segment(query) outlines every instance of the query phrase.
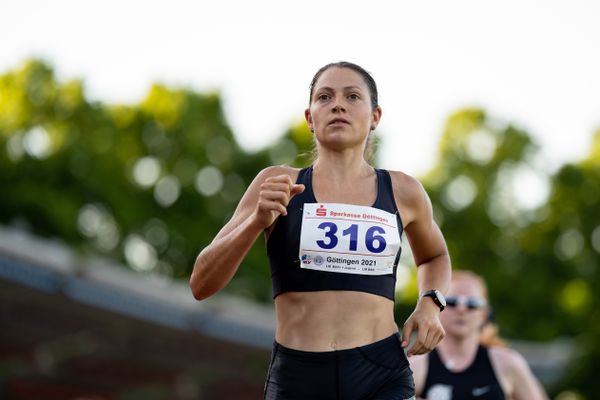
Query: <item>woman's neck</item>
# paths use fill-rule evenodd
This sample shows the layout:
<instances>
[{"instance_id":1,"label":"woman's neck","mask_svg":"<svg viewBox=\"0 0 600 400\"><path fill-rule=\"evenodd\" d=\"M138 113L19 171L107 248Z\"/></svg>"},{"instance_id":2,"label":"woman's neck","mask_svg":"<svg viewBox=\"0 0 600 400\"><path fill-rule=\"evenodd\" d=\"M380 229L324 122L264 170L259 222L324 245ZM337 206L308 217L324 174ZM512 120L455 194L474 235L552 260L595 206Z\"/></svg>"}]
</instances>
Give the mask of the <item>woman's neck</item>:
<instances>
[{"instance_id":1,"label":"woman's neck","mask_svg":"<svg viewBox=\"0 0 600 400\"><path fill-rule=\"evenodd\" d=\"M368 206L372 206L377 198L377 181L374 168L361 158L358 162L332 162L332 160L326 157L320 157L313 163L313 172L312 187L315 198L320 202L341 203Z\"/></svg>"},{"instance_id":2,"label":"woman's neck","mask_svg":"<svg viewBox=\"0 0 600 400\"><path fill-rule=\"evenodd\" d=\"M446 336L437 348L443 363L445 364L447 369L454 371L461 371L469 367L475 358L479 345L479 337L477 336L467 337L463 338Z\"/></svg>"},{"instance_id":3,"label":"woman's neck","mask_svg":"<svg viewBox=\"0 0 600 400\"><path fill-rule=\"evenodd\" d=\"M355 178L369 177L373 175L373 167L366 162L363 157L357 157L350 155L341 154L333 157L328 156L326 157L319 156L313 163L313 174L318 175L324 173L338 181L342 181L346 178L357 179Z\"/></svg>"}]
</instances>

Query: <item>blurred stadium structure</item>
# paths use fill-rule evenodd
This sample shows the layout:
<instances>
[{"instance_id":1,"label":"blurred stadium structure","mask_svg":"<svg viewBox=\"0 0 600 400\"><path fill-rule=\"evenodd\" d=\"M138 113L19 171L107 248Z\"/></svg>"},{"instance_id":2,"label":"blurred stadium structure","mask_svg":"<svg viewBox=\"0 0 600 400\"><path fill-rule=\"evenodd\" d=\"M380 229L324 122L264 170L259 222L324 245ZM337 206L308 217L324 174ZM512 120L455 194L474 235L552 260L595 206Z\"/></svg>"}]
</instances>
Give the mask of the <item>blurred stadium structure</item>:
<instances>
[{"instance_id":1,"label":"blurred stadium structure","mask_svg":"<svg viewBox=\"0 0 600 400\"><path fill-rule=\"evenodd\" d=\"M260 399L275 327L274 309L222 294L198 303L193 299L186 282L172 282L158 276L138 273L113 263L81 258L60 243L40 239L22 231L0 228L0 398L7 399L225 399ZM510 343L527 358L535 373L546 386L559 379L573 351L571 341L558 340L544 345L522 342Z\"/></svg>"},{"instance_id":2,"label":"blurred stadium structure","mask_svg":"<svg viewBox=\"0 0 600 400\"><path fill-rule=\"evenodd\" d=\"M166 282L159 277L137 274L129 269L99 261L81 260L63 245L40 240L21 232L0 230L0 399L261 399L275 325L272 309L220 294L202 302L195 301L186 283Z\"/></svg>"}]
</instances>

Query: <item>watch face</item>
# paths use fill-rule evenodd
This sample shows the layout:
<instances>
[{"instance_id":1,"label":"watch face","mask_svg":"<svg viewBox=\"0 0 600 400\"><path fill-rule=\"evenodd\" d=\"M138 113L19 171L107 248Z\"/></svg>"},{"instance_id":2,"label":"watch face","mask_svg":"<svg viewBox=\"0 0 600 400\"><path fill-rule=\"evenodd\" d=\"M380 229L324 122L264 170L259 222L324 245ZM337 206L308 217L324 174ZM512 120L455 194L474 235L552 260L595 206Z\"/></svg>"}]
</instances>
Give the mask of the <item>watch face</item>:
<instances>
[{"instance_id":1,"label":"watch face","mask_svg":"<svg viewBox=\"0 0 600 400\"><path fill-rule=\"evenodd\" d=\"M442 293L437 290L435 290L435 293L438 300L443 307L446 307L446 303L445 298Z\"/></svg>"}]
</instances>

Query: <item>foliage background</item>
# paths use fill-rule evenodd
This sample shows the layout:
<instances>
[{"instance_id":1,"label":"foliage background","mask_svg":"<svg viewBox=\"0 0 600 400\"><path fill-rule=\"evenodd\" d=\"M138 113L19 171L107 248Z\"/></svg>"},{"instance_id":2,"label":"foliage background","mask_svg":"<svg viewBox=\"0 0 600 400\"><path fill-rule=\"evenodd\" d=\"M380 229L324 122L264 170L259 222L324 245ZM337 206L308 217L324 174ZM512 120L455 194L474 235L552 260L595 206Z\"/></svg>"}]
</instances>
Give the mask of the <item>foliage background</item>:
<instances>
[{"instance_id":1,"label":"foliage background","mask_svg":"<svg viewBox=\"0 0 600 400\"><path fill-rule=\"evenodd\" d=\"M307 165L310 161L311 135L302 121L286 130L277 141L257 152L247 152L239 146L223 112L220 93L201 93L154 84L141 104L115 105L87 101L81 80L58 81L50 65L33 59L0 76L0 222L65 242L85 254L97 254L116 259L143 273L156 273L184 280L188 278L197 252L208 243L232 213L246 186L263 167L273 164ZM549 175L535 164L536 145L529 134L479 109L463 109L449 116L439 142L436 167L420 178L428 192L451 253L454 268L473 270L486 277L502 334L508 338L545 342L565 336L574 339L577 350L560 383L548 390L554 395L567 392L592 400L600 388L594 372L600 358L600 299L592 293L598 287L600 258L600 129L592 138L588 158L565 166ZM271 301L269 273L262 239L257 242L226 291L262 302ZM518 184L526 172L546 177L549 191L543 204L528 208L518 203ZM408 253L401 259L411 277L398 293L397 318L401 322L415 302L414 268Z\"/></svg>"}]
</instances>

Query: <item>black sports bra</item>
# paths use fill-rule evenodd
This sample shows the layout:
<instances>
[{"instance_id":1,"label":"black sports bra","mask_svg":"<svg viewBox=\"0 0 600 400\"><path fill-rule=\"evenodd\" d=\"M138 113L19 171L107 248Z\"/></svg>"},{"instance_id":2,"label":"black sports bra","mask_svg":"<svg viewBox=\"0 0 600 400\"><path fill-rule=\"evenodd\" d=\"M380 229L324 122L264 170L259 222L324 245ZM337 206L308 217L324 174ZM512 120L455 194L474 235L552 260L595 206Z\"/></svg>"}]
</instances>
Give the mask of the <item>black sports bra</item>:
<instances>
[{"instance_id":1,"label":"black sports bra","mask_svg":"<svg viewBox=\"0 0 600 400\"><path fill-rule=\"evenodd\" d=\"M369 275L323 271L301 268L299 256L300 250L300 241L303 213L303 207L305 203L317 203L312 188L312 166L300 171L296 183L305 184L305 190L292 198L287 208L287 216L280 215L266 243L270 265L274 298L282 293L333 290L360 291L382 296L394 300L397 264L401 253L401 248L399 248L393 262L393 272L385 275ZM401 219L395 203L390 175L387 170L375 169L377 180L377 196L372 208L383 210L395 215L399 237L402 238L403 227Z\"/></svg>"}]
</instances>

